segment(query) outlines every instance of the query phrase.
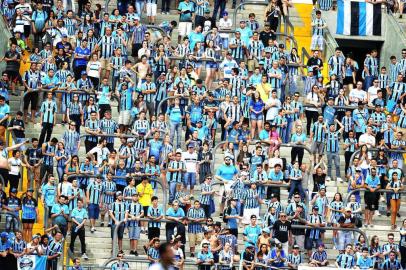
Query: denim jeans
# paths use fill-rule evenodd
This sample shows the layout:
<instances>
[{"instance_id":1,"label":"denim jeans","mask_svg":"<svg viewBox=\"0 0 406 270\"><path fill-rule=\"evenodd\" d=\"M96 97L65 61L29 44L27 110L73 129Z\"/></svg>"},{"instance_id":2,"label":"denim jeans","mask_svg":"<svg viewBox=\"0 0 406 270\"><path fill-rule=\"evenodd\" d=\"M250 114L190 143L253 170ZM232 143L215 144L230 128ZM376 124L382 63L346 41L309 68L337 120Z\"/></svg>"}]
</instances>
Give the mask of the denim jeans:
<instances>
[{"instance_id":1,"label":"denim jeans","mask_svg":"<svg viewBox=\"0 0 406 270\"><path fill-rule=\"evenodd\" d=\"M187 172L184 174L184 178L183 183L185 187L185 190L189 185L192 190L196 184L196 172Z\"/></svg>"},{"instance_id":2,"label":"denim jeans","mask_svg":"<svg viewBox=\"0 0 406 270\"><path fill-rule=\"evenodd\" d=\"M175 198L176 190L176 188L177 182L169 182L169 203L172 203Z\"/></svg>"},{"instance_id":3,"label":"denim jeans","mask_svg":"<svg viewBox=\"0 0 406 270\"><path fill-rule=\"evenodd\" d=\"M62 167L59 167L58 165L57 169L58 179L60 183L63 181L64 169L66 168Z\"/></svg>"},{"instance_id":4,"label":"denim jeans","mask_svg":"<svg viewBox=\"0 0 406 270\"><path fill-rule=\"evenodd\" d=\"M302 186L302 181L295 180L291 180L290 183L290 189L289 193L288 198L291 199L295 189L297 189L299 192L302 199L302 201L305 197L305 193Z\"/></svg>"},{"instance_id":5,"label":"denim jeans","mask_svg":"<svg viewBox=\"0 0 406 270\"><path fill-rule=\"evenodd\" d=\"M368 90L369 87L372 86L373 82L373 80L377 77L373 76L369 75L371 76L365 76L364 85L364 89L367 90Z\"/></svg>"},{"instance_id":6,"label":"denim jeans","mask_svg":"<svg viewBox=\"0 0 406 270\"><path fill-rule=\"evenodd\" d=\"M291 132L293 124L293 119L291 118L289 119L287 119L287 126L286 126L284 135L282 139L283 143L289 143L290 139Z\"/></svg>"},{"instance_id":7,"label":"denim jeans","mask_svg":"<svg viewBox=\"0 0 406 270\"><path fill-rule=\"evenodd\" d=\"M170 122L169 126L170 128L170 140L174 146L175 145L176 145L176 149L181 147L181 139L182 125L181 121L180 123L176 123ZM175 144L174 145L175 131L176 133L176 144Z\"/></svg>"},{"instance_id":8,"label":"denim jeans","mask_svg":"<svg viewBox=\"0 0 406 270\"><path fill-rule=\"evenodd\" d=\"M141 19L141 15L144 7L144 1L135 1L135 4L136 12Z\"/></svg>"},{"instance_id":9,"label":"denim jeans","mask_svg":"<svg viewBox=\"0 0 406 270\"><path fill-rule=\"evenodd\" d=\"M327 152L327 156L328 166L327 166L328 168L327 175L331 177L332 162L334 161L335 168L336 172L336 177L341 177L340 170L340 160L339 153L335 153Z\"/></svg>"}]
</instances>

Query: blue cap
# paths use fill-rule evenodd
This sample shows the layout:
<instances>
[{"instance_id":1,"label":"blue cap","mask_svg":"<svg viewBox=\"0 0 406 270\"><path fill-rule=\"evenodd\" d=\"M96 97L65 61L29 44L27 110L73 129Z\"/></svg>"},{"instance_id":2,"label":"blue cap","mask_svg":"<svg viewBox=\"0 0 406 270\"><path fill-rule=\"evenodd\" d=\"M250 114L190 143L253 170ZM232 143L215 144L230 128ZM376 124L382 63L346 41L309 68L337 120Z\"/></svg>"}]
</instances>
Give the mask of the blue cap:
<instances>
[{"instance_id":1,"label":"blue cap","mask_svg":"<svg viewBox=\"0 0 406 270\"><path fill-rule=\"evenodd\" d=\"M9 234L6 232L2 232L0 235L1 238L8 238Z\"/></svg>"},{"instance_id":2,"label":"blue cap","mask_svg":"<svg viewBox=\"0 0 406 270\"><path fill-rule=\"evenodd\" d=\"M87 75L87 73L84 69L81 73L82 77L84 75Z\"/></svg>"},{"instance_id":3,"label":"blue cap","mask_svg":"<svg viewBox=\"0 0 406 270\"><path fill-rule=\"evenodd\" d=\"M62 34L62 38L68 37L67 34Z\"/></svg>"},{"instance_id":4,"label":"blue cap","mask_svg":"<svg viewBox=\"0 0 406 270\"><path fill-rule=\"evenodd\" d=\"M228 16L229 15L227 11L224 11L222 15L224 16Z\"/></svg>"},{"instance_id":5,"label":"blue cap","mask_svg":"<svg viewBox=\"0 0 406 270\"><path fill-rule=\"evenodd\" d=\"M11 188L10 192L13 193L17 193L17 188L13 187L14 188Z\"/></svg>"},{"instance_id":6,"label":"blue cap","mask_svg":"<svg viewBox=\"0 0 406 270\"><path fill-rule=\"evenodd\" d=\"M308 67L307 71L308 69L308 72L313 72L313 68L312 67Z\"/></svg>"}]
</instances>

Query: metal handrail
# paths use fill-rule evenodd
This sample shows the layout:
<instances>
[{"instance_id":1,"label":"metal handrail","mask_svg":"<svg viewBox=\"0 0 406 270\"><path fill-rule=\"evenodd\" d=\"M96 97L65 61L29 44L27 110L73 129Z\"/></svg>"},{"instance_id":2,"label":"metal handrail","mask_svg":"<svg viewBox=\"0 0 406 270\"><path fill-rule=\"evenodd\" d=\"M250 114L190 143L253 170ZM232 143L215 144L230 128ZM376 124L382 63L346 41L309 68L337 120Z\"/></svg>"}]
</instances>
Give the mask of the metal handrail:
<instances>
[{"instance_id":1,"label":"metal handrail","mask_svg":"<svg viewBox=\"0 0 406 270\"><path fill-rule=\"evenodd\" d=\"M347 193L345 198L344 199L344 205L346 205L348 203L351 196L352 195L357 192L364 192L368 190L365 188L359 188L357 189L351 190ZM394 193L394 191L389 189L379 189L374 192L381 193ZM406 190L401 190L396 193L403 194L405 194L406 192Z\"/></svg>"},{"instance_id":2,"label":"metal handrail","mask_svg":"<svg viewBox=\"0 0 406 270\"><path fill-rule=\"evenodd\" d=\"M362 149L358 149L351 155L349 163L351 167L353 165L353 161L355 157L361 150ZM389 149L384 149L385 152L398 153L406 153L406 150ZM379 151L379 149L375 148L369 148L368 151L372 151L375 152Z\"/></svg>"},{"instance_id":3,"label":"metal handrail","mask_svg":"<svg viewBox=\"0 0 406 270\"><path fill-rule=\"evenodd\" d=\"M223 145L229 143L226 141L222 141L215 145L212 151L213 158L211 164L211 170L214 171L214 166L216 162L216 152L219 147ZM307 151L310 155L314 153L306 146L302 144L297 144L289 143L287 144L280 144L280 147L297 147L302 148ZM254 145L259 142L263 144L269 145L270 143L266 141L260 140L252 140L254 141L250 141L250 145Z\"/></svg>"},{"instance_id":4,"label":"metal handrail","mask_svg":"<svg viewBox=\"0 0 406 270\"><path fill-rule=\"evenodd\" d=\"M82 90L73 90L69 91L63 90L58 90L59 88L59 87L54 90L38 88L34 89L30 91L25 91L22 96L20 100L24 100L27 94L28 94L36 92L44 92L61 93L68 93L87 94L94 95L97 93L94 93ZM23 111L24 102L21 102L20 105L20 111Z\"/></svg>"},{"instance_id":5,"label":"metal handrail","mask_svg":"<svg viewBox=\"0 0 406 270\"><path fill-rule=\"evenodd\" d=\"M113 234L112 252L112 256L111 259L114 259L117 253L118 245L118 228L123 224L129 221L127 220L122 220L116 225L115 226ZM170 223L182 223L171 220L169 220L165 218L166 214L166 210L164 210L162 214L163 218L160 220L155 222ZM136 221L151 221L151 219L147 218L141 218ZM199 222L197 223L203 224L207 223L205 222ZM187 221L187 217L185 212L185 218Z\"/></svg>"},{"instance_id":6,"label":"metal handrail","mask_svg":"<svg viewBox=\"0 0 406 270\"><path fill-rule=\"evenodd\" d=\"M161 186L163 194L163 209L166 214L166 208L168 203L167 194L167 188L165 184L163 183L161 179L156 179L158 180L153 180L153 181ZM101 177L102 175L84 174L72 174L68 176L68 178L81 177L93 177L93 178L97 177ZM124 179L131 178L131 176L127 177L128 176L114 176L111 178L116 179Z\"/></svg>"}]
</instances>

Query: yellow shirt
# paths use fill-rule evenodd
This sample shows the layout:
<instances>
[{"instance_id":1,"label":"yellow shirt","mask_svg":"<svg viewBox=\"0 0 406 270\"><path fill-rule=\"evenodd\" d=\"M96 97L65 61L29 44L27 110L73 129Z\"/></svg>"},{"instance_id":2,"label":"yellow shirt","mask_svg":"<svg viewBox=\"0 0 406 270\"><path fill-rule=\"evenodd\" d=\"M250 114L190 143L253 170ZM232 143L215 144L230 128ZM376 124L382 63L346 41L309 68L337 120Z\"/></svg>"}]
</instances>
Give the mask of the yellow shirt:
<instances>
[{"instance_id":1,"label":"yellow shirt","mask_svg":"<svg viewBox=\"0 0 406 270\"><path fill-rule=\"evenodd\" d=\"M149 183L144 186L144 184L140 183L140 184L136 186L136 190L139 195L139 203L143 206L150 206L151 204L151 199L153 195L153 189L151 184Z\"/></svg>"},{"instance_id":2,"label":"yellow shirt","mask_svg":"<svg viewBox=\"0 0 406 270\"><path fill-rule=\"evenodd\" d=\"M272 86L268 83L264 83L266 84L259 83L261 84L257 84L256 91L258 91L260 95L260 97L265 104L269 98L271 91Z\"/></svg>"}]
</instances>

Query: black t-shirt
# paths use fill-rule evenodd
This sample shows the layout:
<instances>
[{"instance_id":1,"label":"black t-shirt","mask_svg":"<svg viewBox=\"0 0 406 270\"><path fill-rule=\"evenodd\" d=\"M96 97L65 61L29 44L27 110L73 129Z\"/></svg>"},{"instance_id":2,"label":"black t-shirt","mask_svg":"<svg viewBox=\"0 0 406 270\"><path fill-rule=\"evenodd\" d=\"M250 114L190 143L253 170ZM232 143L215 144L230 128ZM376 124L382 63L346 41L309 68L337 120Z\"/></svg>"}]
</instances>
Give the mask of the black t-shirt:
<instances>
[{"instance_id":1,"label":"black t-shirt","mask_svg":"<svg viewBox=\"0 0 406 270\"><path fill-rule=\"evenodd\" d=\"M349 218L347 218L343 215L342 214L338 220L339 225L340 224L343 223L347 224L352 223L350 224L355 224L355 218L352 214Z\"/></svg>"},{"instance_id":2,"label":"black t-shirt","mask_svg":"<svg viewBox=\"0 0 406 270\"><path fill-rule=\"evenodd\" d=\"M35 148L31 147L27 149L25 154L28 159L28 164L32 166L36 164L41 160L42 156L42 149L39 147Z\"/></svg>"},{"instance_id":3,"label":"black t-shirt","mask_svg":"<svg viewBox=\"0 0 406 270\"><path fill-rule=\"evenodd\" d=\"M291 229L291 223L288 221L283 222L279 220L278 220L274 223L273 227L274 233L274 237L280 241L280 242L284 243L288 241L289 233L289 232Z\"/></svg>"},{"instance_id":4,"label":"black t-shirt","mask_svg":"<svg viewBox=\"0 0 406 270\"><path fill-rule=\"evenodd\" d=\"M326 174L322 173L320 176L316 174L313 174L313 180L314 184L313 188L313 192L318 192L320 190L320 186L325 185Z\"/></svg>"},{"instance_id":5,"label":"black t-shirt","mask_svg":"<svg viewBox=\"0 0 406 270\"><path fill-rule=\"evenodd\" d=\"M318 66L319 68L323 66L323 62L320 58L310 57L307 63L308 68L309 67L313 67Z\"/></svg>"},{"instance_id":6,"label":"black t-shirt","mask_svg":"<svg viewBox=\"0 0 406 270\"><path fill-rule=\"evenodd\" d=\"M267 32L265 31L261 31L259 37L259 38L262 42L265 47L267 47L270 39L271 39L273 35L271 31Z\"/></svg>"},{"instance_id":7,"label":"black t-shirt","mask_svg":"<svg viewBox=\"0 0 406 270\"><path fill-rule=\"evenodd\" d=\"M24 129L25 126L23 120L19 120L15 118L13 118L9 123L8 127L13 127L18 126L23 128ZM15 129L12 130L15 136L15 137L20 138L25 138L25 135L24 130Z\"/></svg>"},{"instance_id":8,"label":"black t-shirt","mask_svg":"<svg viewBox=\"0 0 406 270\"><path fill-rule=\"evenodd\" d=\"M20 63L18 60L22 58L21 57L20 54L16 51L13 52L10 50L5 53L5 58L13 59L12 58L16 57L17 60L13 60L9 61L7 61L6 67L6 71L18 71L20 67Z\"/></svg>"}]
</instances>

